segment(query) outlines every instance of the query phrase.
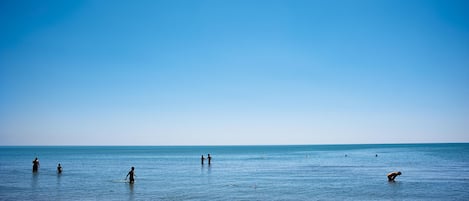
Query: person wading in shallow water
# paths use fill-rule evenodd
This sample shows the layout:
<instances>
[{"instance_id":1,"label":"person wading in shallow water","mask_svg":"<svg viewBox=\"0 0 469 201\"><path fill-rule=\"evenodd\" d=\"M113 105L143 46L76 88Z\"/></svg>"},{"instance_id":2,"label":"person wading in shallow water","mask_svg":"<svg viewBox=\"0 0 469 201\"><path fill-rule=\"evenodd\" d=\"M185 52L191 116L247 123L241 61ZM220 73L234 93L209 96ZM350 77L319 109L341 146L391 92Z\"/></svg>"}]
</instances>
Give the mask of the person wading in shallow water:
<instances>
[{"instance_id":1,"label":"person wading in shallow water","mask_svg":"<svg viewBox=\"0 0 469 201\"><path fill-rule=\"evenodd\" d=\"M33 165L33 170L31 171L36 172L37 172L40 165L39 162L38 158L37 157L32 161Z\"/></svg>"},{"instance_id":2,"label":"person wading in shallow water","mask_svg":"<svg viewBox=\"0 0 469 201\"><path fill-rule=\"evenodd\" d=\"M211 157L209 153L207 159L208 159L208 163L210 166L211 162Z\"/></svg>"},{"instance_id":3,"label":"person wading in shallow water","mask_svg":"<svg viewBox=\"0 0 469 201\"><path fill-rule=\"evenodd\" d=\"M60 174L62 173L62 167L60 163L58 163L57 169L57 173Z\"/></svg>"},{"instance_id":4,"label":"person wading in shallow water","mask_svg":"<svg viewBox=\"0 0 469 201\"><path fill-rule=\"evenodd\" d=\"M399 175L401 175L401 172L392 172L388 174L387 173L388 181L390 182L394 182L396 177Z\"/></svg>"},{"instance_id":5,"label":"person wading in shallow water","mask_svg":"<svg viewBox=\"0 0 469 201\"><path fill-rule=\"evenodd\" d=\"M201 155L201 163L203 166L204 162L205 159L203 155Z\"/></svg>"},{"instance_id":6,"label":"person wading in shallow water","mask_svg":"<svg viewBox=\"0 0 469 201\"><path fill-rule=\"evenodd\" d=\"M134 167L131 167L131 169L128 173L126 177L126 181L128 176L129 178L129 183L132 184L133 184L135 180L134 177L135 176L136 176L134 173Z\"/></svg>"}]
</instances>

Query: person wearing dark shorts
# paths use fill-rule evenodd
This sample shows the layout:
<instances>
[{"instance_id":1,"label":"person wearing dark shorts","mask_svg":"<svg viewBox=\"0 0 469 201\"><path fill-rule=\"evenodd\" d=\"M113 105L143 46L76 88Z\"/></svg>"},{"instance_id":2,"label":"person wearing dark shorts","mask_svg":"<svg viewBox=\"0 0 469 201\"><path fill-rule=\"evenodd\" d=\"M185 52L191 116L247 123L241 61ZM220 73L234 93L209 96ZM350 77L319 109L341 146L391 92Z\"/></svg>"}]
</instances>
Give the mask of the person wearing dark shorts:
<instances>
[{"instance_id":1,"label":"person wearing dark shorts","mask_svg":"<svg viewBox=\"0 0 469 201\"><path fill-rule=\"evenodd\" d=\"M126 180L128 176L129 178L129 183L132 184L133 184L135 180L134 178L135 174L134 176L134 169L136 168L132 167L131 168L131 169L128 173L126 177Z\"/></svg>"},{"instance_id":2,"label":"person wearing dark shorts","mask_svg":"<svg viewBox=\"0 0 469 201\"><path fill-rule=\"evenodd\" d=\"M402 172L392 172L388 174L387 173L388 181L390 182L394 182L396 177L402 174L400 173Z\"/></svg>"},{"instance_id":3,"label":"person wearing dark shorts","mask_svg":"<svg viewBox=\"0 0 469 201\"><path fill-rule=\"evenodd\" d=\"M39 162L38 158L36 156L35 160L32 161L33 165L33 172L37 172L40 165Z\"/></svg>"},{"instance_id":4,"label":"person wearing dark shorts","mask_svg":"<svg viewBox=\"0 0 469 201\"><path fill-rule=\"evenodd\" d=\"M60 163L58 163L57 169L57 173L60 174L62 173L62 167Z\"/></svg>"}]
</instances>

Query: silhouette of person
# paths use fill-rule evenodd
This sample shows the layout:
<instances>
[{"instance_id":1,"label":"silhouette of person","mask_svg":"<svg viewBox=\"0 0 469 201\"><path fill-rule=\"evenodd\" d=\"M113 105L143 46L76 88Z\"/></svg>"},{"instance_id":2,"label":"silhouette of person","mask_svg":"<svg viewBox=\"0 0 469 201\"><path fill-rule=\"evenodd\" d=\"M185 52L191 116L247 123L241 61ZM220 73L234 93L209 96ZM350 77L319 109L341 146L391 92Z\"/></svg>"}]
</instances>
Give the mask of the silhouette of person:
<instances>
[{"instance_id":1,"label":"silhouette of person","mask_svg":"<svg viewBox=\"0 0 469 201\"><path fill-rule=\"evenodd\" d=\"M388 181L390 182L394 182L396 177L399 175L401 175L401 172L392 172L388 174L387 173Z\"/></svg>"},{"instance_id":2,"label":"silhouette of person","mask_svg":"<svg viewBox=\"0 0 469 201\"><path fill-rule=\"evenodd\" d=\"M207 159L208 159L208 163L210 166L211 162L211 157L209 153Z\"/></svg>"},{"instance_id":3,"label":"silhouette of person","mask_svg":"<svg viewBox=\"0 0 469 201\"><path fill-rule=\"evenodd\" d=\"M33 165L33 172L37 172L40 165L38 158L37 157L32 161Z\"/></svg>"},{"instance_id":4,"label":"silhouette of person","mask_svg":"<svg viewBox=\"0 0 469 201\"><path fill-rule=\"evenodd\" d=\"M60 173L58 174L62 173L62 167L60 163L58 163L57 169L57 173Z\"/></svg>"},{"instance_id":5,"label":"silhouette of person","mask_svg":"<svg viewBox=\"0 0 469 201\"><path fill-rule=\"evenodd\" d=\"M131 168L131 169L128 173L126 177L126 181L128 176L129 178L129 183L132 184L133 184L135 180L134 177L135 176L136 176L134 173L134 169L136 168L132 167Z\"/></svg>"},{"instance_id":6,"label":"silhouette of person","mask_svg":"<svg viewBox=\"0 0 469 201\"><path fill-rule=\"evenodd\" d=\"M201 155L201 163L203 166L204 162L205 159L203 155Z\"/></svg>"}]
</instances>

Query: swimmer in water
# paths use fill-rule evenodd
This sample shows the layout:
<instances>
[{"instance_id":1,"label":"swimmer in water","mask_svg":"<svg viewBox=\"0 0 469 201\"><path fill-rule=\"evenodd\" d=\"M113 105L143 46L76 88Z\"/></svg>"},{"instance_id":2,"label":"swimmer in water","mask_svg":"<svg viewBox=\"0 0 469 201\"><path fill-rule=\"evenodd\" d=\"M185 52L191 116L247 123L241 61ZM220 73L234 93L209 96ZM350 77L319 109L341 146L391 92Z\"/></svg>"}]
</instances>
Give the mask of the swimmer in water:
<instances>
[{"instance_id":1,"label":"swimmer in water","mask_svg":"<svg viewBox=\"0 0 469 201\"><path fill-rule=\"evenodd\" d=\"M36 156L35 160L32 161L33 165L33 172L37 172L40 165L39 162L38 158Z\"/></svg>"},{"instance_id":2,"label":"swimmer in water","mask_svg":"<svg viewBox=\"0 0 469 201\"><path fill-rule=\"evenodd\" d=\"M400 173L402 172L392 172L388 174L387 173L388 181L390 182L394 182L396 177L402 174Z\"/></svg>"},{"instance_id":3,"label":"swimmer in water","mask_svg":"<svg viewBox=\"0 0 469 201\"><path fill-rule=\"evenodd\" d=\"M129 178L129 183L132 184L133 184L135 180L134 177L135 176L136 176L134 173L134 167L131 167L131 169L128 173L126 177L126 181L128 176Z\"/></svg>"},{"instance_id":4,"label":"swimmer in water","mask_svg":"<svg viewBox=\"0 0 469 201\"><path fill-rule=\"evenodd\" d=\"M60 163L59 163L57 167L57 173L60 174L62 173L62 167Z\"/></svg>"}]
</instances>

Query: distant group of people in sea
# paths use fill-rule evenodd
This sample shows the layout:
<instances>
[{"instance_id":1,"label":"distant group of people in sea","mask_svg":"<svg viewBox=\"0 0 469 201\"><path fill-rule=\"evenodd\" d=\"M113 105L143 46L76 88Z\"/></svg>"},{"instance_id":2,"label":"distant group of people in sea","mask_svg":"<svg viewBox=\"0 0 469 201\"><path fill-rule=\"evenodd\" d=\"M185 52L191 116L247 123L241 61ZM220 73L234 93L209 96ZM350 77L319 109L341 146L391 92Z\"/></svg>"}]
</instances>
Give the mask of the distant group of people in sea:
<instances>
[{"instance_id":1,"label":"distant group of people in sea","mask_svg":"<svg viewBox=\"0 0 469 201\"><path fill-rule=\"evenodd\" d=\"M131 169L126 176L125 178L126 182L128 177L129 179L129 183L132 184L135 182L135 172L134 174L135 167L132 166ZM398 172L392 172L387 174L388 181L390 182L394 182L396 177L402 174L399 170ZM33 170L32 168L33 173L39 172L38 171L40 164L38 158L36 157L32 162L33 166ZM207 158L204 157L204 155L201 155L201 164L204 165L204 161L206 160L208 161L208 165L211 165L211 162L212 158L210 154L207 154ZM57 169L57 173L60 174L62 173L62 167L60 163L58 163ZM374 157L378 157L377 153ZM347 155L344 156L347 157Z\"/></svg>"},{"instance_id":2,"label":"distant group of people in sea","mask_svg":"<svg viewBox=\"0 0 469 201\"><path fill-rule=\"evenodd\" d=\"M392 172L387 174L388 181L390 182L394 182L396 177L402 174L399 170L398 172ZM378 154L375 154L375 157L378 157ZM348 155L346 154L343 156L348 157Z\"/></svg>"},{"instance_id":3,"label":"distant group of people in sea","mask_svg":"<svg viewBox=\"0 0 469 201\"><path fill-rule=\"evenodd\" d=\"M32 168L33 173L34 173L38 172L39 166L40 168L40 164L38 158L39 157L35 157L35 158L32 162L33 166L33 170ZM58 163L57 169L57 173L60 174L62 173L62 167L60 163Z\"/></svg>"},{"instance_id":4,"label":"distant group of people in sea","mask_svg":"<svg viewBox=\"0 0 469 201\"><path fill-rule=\"evenodd\" d=\"M136 176L134 172L135 168L135 167L132 166L130 171L128 173L125 178L125 180L129 179L129 183L132 184L135 182L135 178ZM33 170L32 168L33 173L37 173L40 165L38 157L34 157L36 158L32 161L33 166ZM209 153L205 159L203 155L202 154L201 161L202 165L204 164L204 160L207 159L208 160L208 164L211 165L211 160L212 158L210 154ZM61 165L59 162L57 168L57 173L60 174L61 174L63 170Z\"/></svg>"},{"instance_id":5,"label":"distant group of people in sea","mask_svg":"<svg viewBox=\"0 0 469 201\"><path fill-rule=\"evenodd\" d=\"M210 154L208 154L207 157L208 158L204 158L204 155L201 155L201 164L204 165L204 163L205 159L207 159L208 163L208 165L211 165L211 159L212 159Z\"/></svg>"}]
</instances>

